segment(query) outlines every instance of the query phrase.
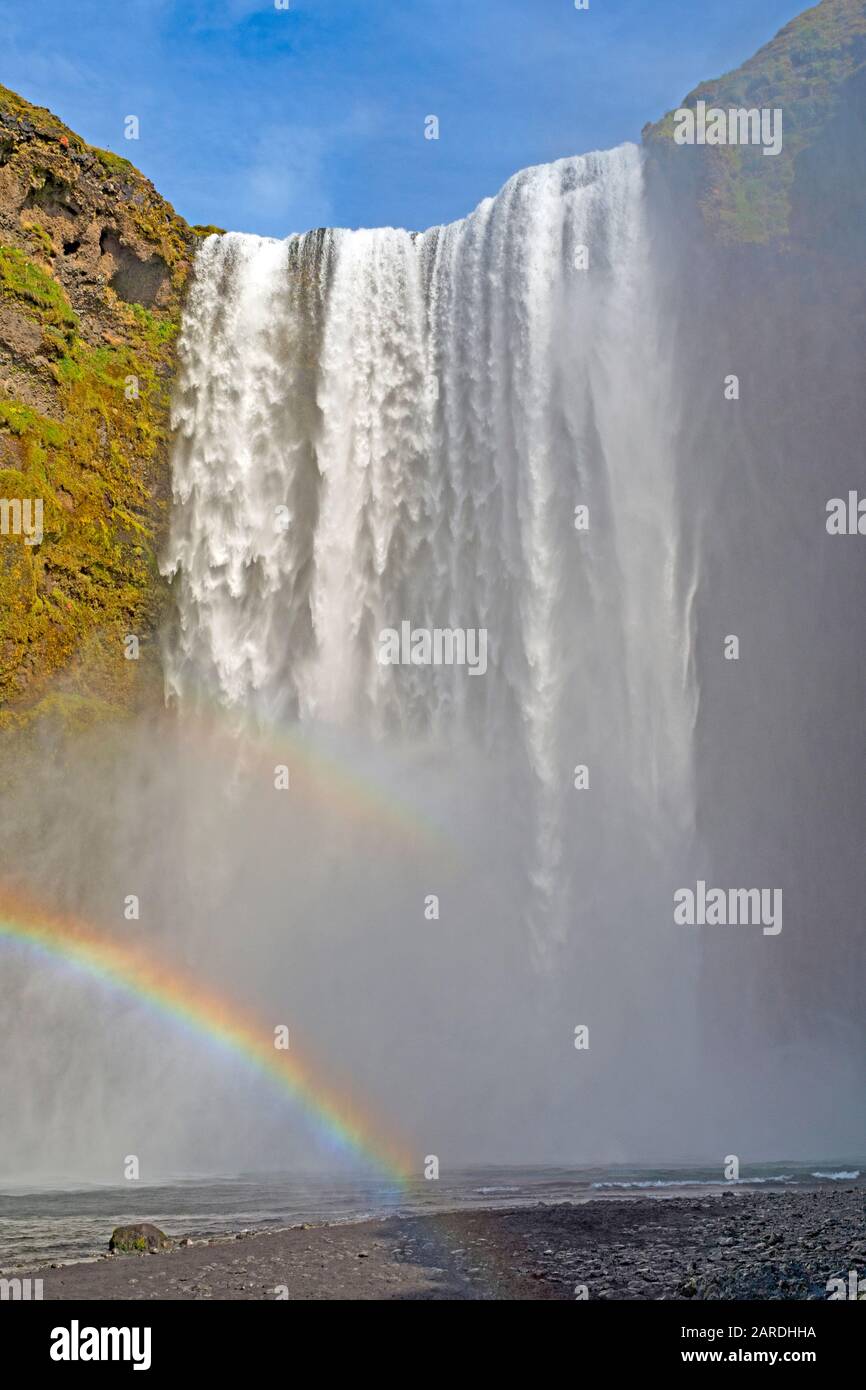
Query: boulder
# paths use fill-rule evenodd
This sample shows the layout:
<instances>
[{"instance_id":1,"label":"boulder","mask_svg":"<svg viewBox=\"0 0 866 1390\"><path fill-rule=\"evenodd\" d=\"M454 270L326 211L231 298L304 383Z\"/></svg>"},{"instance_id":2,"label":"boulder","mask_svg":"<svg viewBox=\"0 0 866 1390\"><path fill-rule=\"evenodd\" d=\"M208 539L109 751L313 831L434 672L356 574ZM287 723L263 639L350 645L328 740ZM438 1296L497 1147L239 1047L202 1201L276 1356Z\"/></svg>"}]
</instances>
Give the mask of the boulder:
<instances>
[{"instance_id":1,"label":"boulder","mask_svg":"<svg viewBox=\"0 0 866 1390\"><path fill-rule=\"evenodd\" d=\"M139 1223L115 1228L109 1242L109 1251L116 1253L146 1253L171 1248L171 1241L160 1229L149 1223Z\"/></svg>"}]
</instances>

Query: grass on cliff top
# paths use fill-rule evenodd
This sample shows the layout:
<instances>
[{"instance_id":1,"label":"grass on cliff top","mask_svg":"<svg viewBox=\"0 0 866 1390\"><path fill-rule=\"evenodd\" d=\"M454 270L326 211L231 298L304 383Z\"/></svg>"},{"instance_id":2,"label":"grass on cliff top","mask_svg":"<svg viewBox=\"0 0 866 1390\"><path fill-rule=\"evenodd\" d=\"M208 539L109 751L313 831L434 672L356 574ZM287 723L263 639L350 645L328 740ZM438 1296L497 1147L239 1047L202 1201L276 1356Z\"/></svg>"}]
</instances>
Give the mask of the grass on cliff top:
<instances>
[{"instance_id":1,"label":"grass on cliff top","mask_svg":"<svg viewBox=\"0 0 866 1390\"><path fill-rule=\"evenodd\" d=\"M782 106L795 131L802 133L824 121L841 85L862 65L866 56L866 0L826 0L801 14L784 26L775 37L738 68L716 78L703 81L683 99L682 107L693 107L699 99L720 107ZM673 139L675 113L669 112L656 123L645 127L645 138L649 141Z\"/></svg>"},{"instance_id":2,"label":"grass on cliff top","mask_svg":"<svg viewBox=\"0 0 866 1390\"><path fill-rule=\"evenodd\" d=\"M110 151L96 146L90 146L91 151L105 168L113 174L138 174L136 168L129 160Z\"/></svg>"},{"instance_id":3,"label":"grass on cliff top","mask_svg":"<svg viewBox=\"0 0 866 1390\"><path fill-rule=\"evenodd\" d=\"M47 108L35 106L10 89L0 85L0 108L17 119L29 121L36 131L44 135L58 139L63 136L67 138L70 148L82 150L87 148L86 143Z\"/></svg>"}]
</instances>

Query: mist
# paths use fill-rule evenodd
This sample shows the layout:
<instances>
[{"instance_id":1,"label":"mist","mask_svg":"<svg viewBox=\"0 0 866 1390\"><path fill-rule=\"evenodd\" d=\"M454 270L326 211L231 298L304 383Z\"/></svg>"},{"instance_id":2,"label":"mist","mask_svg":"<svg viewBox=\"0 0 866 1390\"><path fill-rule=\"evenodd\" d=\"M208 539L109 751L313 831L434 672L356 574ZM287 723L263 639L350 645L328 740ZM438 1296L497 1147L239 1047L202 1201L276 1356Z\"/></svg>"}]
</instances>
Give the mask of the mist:
<instances>
[{"instance_id":1,"label":"mist","mask_svg":"<svg viewBox=\"0 0 866 1390\"><path fill-rule=\"evenodd\" d=\"M747 270L714 253L634 146L523 171L465 221L424 233L324 231L280 242L233 234L203 243L187 305L175 402L174 504L164 563L175 612L162 638L167 709L122 726L25 748L4 775L2 847L5 885L170 961L274 1027L286 1023L296 1046L422 1164L645 1163L841 1156L864 1151L862 957L853 948L866 881L858 838L864 732L855 695L863 676L852 542L826 534L825 498L846 494L863 423L837 287L767 257ZM139 1155L143 1177L348 1166L265 1079L129 996L8 944L1 991L4 1178L119 1181L126 1154ZM701 880L718 887L783 891L784 927L676 925L673 894ZM488 670L377 661L378 634L401 624L487 633ZM742 383L736 404L723 395L727 373ZM728 635L740 637L740 659L724 658Z\"/></svg>"}]
</instances>

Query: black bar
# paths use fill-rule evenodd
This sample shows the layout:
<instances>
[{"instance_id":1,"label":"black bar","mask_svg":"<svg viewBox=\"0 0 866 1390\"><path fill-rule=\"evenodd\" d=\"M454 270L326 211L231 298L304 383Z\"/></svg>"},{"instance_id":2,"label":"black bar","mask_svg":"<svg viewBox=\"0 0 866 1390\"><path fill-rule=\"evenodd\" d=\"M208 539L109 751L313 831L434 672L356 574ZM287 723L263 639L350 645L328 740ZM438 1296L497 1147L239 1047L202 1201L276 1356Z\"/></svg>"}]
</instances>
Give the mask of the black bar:
<instances>
[{"instance_id":1,"label":"black bar","mask_svg":"<svg viewBox=\"0 0 866 1390\"><path fill-rule=\"evenodd\" d=\"M587 1369L592 1363L612 1373L635 1370L651 1375L710 1366L782 1368L804 1366L825 1375L857 1364L863 1345L862 1313L830 1302L605 1302L545 1303L546 1312L532 1311L527 1324L515 1323L516 1307L490 1302L466 1324L462 1311L452 1329L438 1312L432 1325L422 1312L400 1313L392 1308L384 1321L382 1303L362 1302L162 1302L0 1302L0 1326L6 1363L29 1373L75 1375L133 1373L133 1356L143 1363L138 1375L163 1375L181 1370L250 1376L270 1366L297 1375L312 1359L329 1378L342 1365L356 1378L377 1354L384 1372L400 1343L389 1338L409 1335L424 1358L411 1362L426 1381L438 1365L450 1381L466 1366L465 1347L494 1365L499 1354L528 1356L536 1365L533 1380L553 1376L553 1357ZM95 1340L88 1329L126 1329L129 1338L117 1337L117 1351L129 1353L126 1360L54 1360L50 1349L89 1351ZM109 1357L115 1344L108 1334L104 1348Z\"/></svg>"}]
</instances>

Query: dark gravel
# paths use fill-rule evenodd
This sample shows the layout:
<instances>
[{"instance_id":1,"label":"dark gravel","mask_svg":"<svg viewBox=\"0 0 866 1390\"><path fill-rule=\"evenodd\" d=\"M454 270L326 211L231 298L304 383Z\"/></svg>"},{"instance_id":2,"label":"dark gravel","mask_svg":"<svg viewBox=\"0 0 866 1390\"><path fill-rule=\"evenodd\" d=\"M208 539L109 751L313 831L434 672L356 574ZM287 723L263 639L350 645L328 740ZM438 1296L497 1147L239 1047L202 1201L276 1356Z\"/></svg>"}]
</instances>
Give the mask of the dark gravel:
<instances>
[{"instance_id":1,"label":"dark gravel","mask_svg":"<svg viewBox=\"0 0 866 1390\"><path fill-rule=\"evenodd\" d=\"M589 1299L827 1299L827 1280L855 1270L866 1279L866 1189L853 1188L813 1191L741 1191L686 1198L605 1198L577 1205L563 1204L387 1219L350 1225L305 1227L190 1244L160 1253L109 1257L96 1262L40 1271L46 1299L275 1299L279 1293L292 1299L575 1299L584 1285Z\"/></svg>"}]
</instances>

